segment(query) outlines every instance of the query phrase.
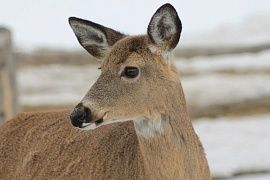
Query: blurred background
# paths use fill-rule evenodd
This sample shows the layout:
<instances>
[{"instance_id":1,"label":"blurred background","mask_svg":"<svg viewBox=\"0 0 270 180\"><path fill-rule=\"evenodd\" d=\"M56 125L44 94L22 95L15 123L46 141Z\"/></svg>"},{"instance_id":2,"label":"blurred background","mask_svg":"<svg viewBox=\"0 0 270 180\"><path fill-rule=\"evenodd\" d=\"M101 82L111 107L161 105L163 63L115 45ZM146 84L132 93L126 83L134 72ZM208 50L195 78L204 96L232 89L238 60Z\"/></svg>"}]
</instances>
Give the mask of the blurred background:
<instances>
[{"instance_id":1,"label":"blurred background","mask_svg":"<svg viewBox=\"0 0 270 180\"><path fill-rule=\"evenodd\" d=\"M0 121L5 121L18 112L24 111L53 110L60 108L73 107L83 96L99 75L98 63L81 48L67 22L68 17L75 16L93 21L128 34L144 34L151 17L158 7L167 2L171 3L176 8L183 23L182 39L174 52L174 63L179 70L189 109L195 128L203 143L214 179L247 180L270 179L270 15L270 0L226 0L221 1L211 0L198 1L192 0L158 1L128 0L123 1L117 0L112 1L96 0L86 1L64 0L53 1L15 0L4 1L0 0L0 115Z\"/></svg>"}]
</instances>

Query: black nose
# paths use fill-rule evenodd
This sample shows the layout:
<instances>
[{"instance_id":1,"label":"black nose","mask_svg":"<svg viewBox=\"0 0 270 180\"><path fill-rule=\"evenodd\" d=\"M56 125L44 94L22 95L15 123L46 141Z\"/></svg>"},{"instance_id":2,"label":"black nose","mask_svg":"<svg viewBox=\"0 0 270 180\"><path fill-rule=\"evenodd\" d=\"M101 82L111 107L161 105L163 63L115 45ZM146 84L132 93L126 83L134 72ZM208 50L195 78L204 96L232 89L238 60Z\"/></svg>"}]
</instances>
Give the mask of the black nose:
<instances>
[{"instance_id":1,"label":"black nose","mask_svg":"<svg viewBox=\"0 0 270 180\"><path fill-rule=\"evenodd\" d=\"M82 103L81 103L77 105L71 113L70 116L71 122L73 126L78 127L82 127L83 125L83 123L89 123L90 121L91 113L90 109L82 105Z\"/></svg>"}]
</instances>

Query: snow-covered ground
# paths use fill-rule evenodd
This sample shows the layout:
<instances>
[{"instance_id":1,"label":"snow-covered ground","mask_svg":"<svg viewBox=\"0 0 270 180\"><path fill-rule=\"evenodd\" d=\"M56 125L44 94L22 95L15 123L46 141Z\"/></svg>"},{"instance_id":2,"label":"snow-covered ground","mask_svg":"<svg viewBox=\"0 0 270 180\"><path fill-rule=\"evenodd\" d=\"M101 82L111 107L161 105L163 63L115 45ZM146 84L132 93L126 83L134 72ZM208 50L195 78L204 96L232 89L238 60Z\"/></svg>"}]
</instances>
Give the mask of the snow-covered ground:
<instances>
[{"instance_id":1,"label":"snow-covered ground","mask_svg":"<svg viewBox=\"0 0 270 180\"><path fill-rule=\"evenodd\" d=\"M245 117L232 118L200 119L194 122L194 126L202 141L206 151L212 173L216 177L224 176L228 177L239 171L243 171L270 170L270 114L264 115ZM18 71L18 77L20 93L20 101L23 105L60 104L77 103L96 79L99 73L98 67L88 66L76 66L50 65L49 66L25 67ZM249 98L254 98L262 96L270 96L270 82L269 84L270 75L248 75L242 76L215 74L208 74L204 75L190 76L181 78L188 101L203 106L208 104L236 102ZM242 180L246 179L259 180L267 180L270 176L270 174L265 175L245 176L230 179L235 180Z\"/></svg>"},{"instance_id":2,"label":"snow-covered ground","mask_svg":"<svg viewBox=\"0 0 270 180\"><path fill-rule=\"evenodd\" d=\"M204 146L207 156L212 174L216 177L227 177L239 172L257 171L264 170L270 170L270 114L265 115L233 118L221 118L209 119L205 118L194 122L194 126Z\"/></svg>"},{"instance_id":3,"label":"snow-covered ground","mask_svg":"<svg viewBox=\"0 0 270 180\"><path fill-rule=\"evenodd\" d=\"M99 74L99 70L91 65L80 66L58 65L48 65L44 66L30 66L19 69L18 74L18 82L20 97L20 103L23 105L42 105L57 104L69 104L78 102L81 98L91 86L97 78ZM181 77L182 84L188 101L191 105L196 104L197 106L214 105L219 104L240 102L247 99L254 99L267 96L268 98L270 95L270 85L269 81L270 77L270 73L262 74L246 74L242 75L230 74L215 74L211 73L203 74L199 74L192 76L185 76ZM256 67L254 66L260 67L260 62L253 62L245 68ZM219 64L212 60L216 69L224 67L222 63ZM210 60L206 60L201 62L202 69L206 67ZM235 68L241 63L230 62L228 66ZM195 61L193 67L197 67L196 62ZM265 65L269 62L265 60ZM261 68L267 68L266 65Z\"/></svg>"},{"instance_id":4,"label":"snow-covered ground","mask_svg":"<svg viewBox=\"0 0 270 180\"><path fill-rule=\"evenodd\" d=\"M181 72L186 71L193 72L194 75L190 76L181 75L181 79L188 103L198 106L202 106L240 102L249 99L254 99L262 97L270 97L270 63L270 52L266 51L259 54L253 55L248 54L219 56L206 58L199 57L197 58L176 61L176 66ZM212 119L206 118L194 121L194 126L201 139L206 151L212 174L216 177L229 177L236 173L254 171L270 170L270 114L245 117L231 117L223 118L221 117ZM88 65L80 66L64 65L54 64L56 65L32 66L25 66L18 69L18 74L19 98L21 104L30 106L41 105L54 105L77 104L97 78L100 72L98 66ZM256 175L245 175L232 178L227 178L233 180L265 180L270 179L270 174L260 174ZM219 73L224 71L232 71L235 73ZM249 73L242 73L238 74L238 72L248 71Z\"/></svg>"},{"instance_id":5,"label":"snow-covered ground","mask_svg":"<svg viewBox=\"0 0 270 180\"><path fill-rule=\"evenodd\" d=\"M228 55L224 55L208 57L195 57L191 59L179 59L174 61L175 66L179 69L181 73L186 74L211 73L216 72L224 72L253 73L257 73L270 72L270 51L262 51L264 52L253 54L247 54L249 53L244 54Z\"/></svg>"},{"instance_id":6,"label":"snow-covered ground","mask_svg":"<svg viewBox=\"0 0 270 180\"><path fill-rule=\"evenodd\" d=\"M226 104L238 102L242 102L245 100L249 100L258 98L263 97L270 97L270 85L269 81L270 79L270 75L245 75L241 76L231 75L209 74L204 76L200 75L187 77L183 77L182 80L183 87L187 100L191 104L196 104L196 106L204 106L213 105Z\"/></svg>"},{"instance_id":7,"label":"snow-covered ground","mask_svg":"<svg viewBox=\"0 0 270 180\"><path fill-rule=\"evenodd\" d=\"M99 74L98 67L90 65L84 66L55 65L47 65L43 66L30 66L19 69L17 75L19 94L19 101L21 105L60 105L73 103L78 102L81 98L91 86L97 78Z\"/></svg>"},{"instance_id":8,"label":"snow-covered ground","mask_svg":"<svg viewBox=\"0 0 270 180\"><path fill-rule=\"evenodd\" d=\"M250 175L241 176L232 178L229 178L229 180L269 180L270 178L270 174L266 174L268 173L264 174Z\"/></svg>"}]
</instances>

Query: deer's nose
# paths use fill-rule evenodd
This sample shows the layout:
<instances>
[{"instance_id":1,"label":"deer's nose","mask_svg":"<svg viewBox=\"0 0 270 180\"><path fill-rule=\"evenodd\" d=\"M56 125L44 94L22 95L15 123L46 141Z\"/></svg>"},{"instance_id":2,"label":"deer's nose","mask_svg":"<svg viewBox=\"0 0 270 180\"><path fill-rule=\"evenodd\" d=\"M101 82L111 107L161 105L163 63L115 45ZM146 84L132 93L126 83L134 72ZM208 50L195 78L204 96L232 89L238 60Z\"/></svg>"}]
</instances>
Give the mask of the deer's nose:
<instances>
[{"instance_id":1,"label":"deer's nose","mask_svg":"<svg viewBox=\"0 0 270 180\"><path fill-rule=\"evenodd\" d=\"M82 127L83 125L83 123L88 123L92 120L90 119L91 117L91 113L90 109L82 105L84 104L80 103L79 103L70 114L70 116L71 124L76 127Z\"/></svg>"}]
</instances>

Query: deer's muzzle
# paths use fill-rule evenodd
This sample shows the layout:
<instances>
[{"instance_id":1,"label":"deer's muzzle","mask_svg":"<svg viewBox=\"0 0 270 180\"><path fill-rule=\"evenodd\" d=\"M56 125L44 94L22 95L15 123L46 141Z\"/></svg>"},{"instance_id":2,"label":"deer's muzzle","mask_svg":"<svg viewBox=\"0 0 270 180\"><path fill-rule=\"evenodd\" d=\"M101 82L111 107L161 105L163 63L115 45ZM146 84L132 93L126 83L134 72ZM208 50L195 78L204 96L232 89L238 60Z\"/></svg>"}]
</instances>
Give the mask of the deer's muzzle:
<instances>
[{"instance_id":1,"label":"deer's muzzle","mask_svg":"<svg viewBox=\"0 0 270 180\"><path fill-rule=\"evenodd\" d=\"M101 116L97 116L96 113L92 113L90 109L87 107L86 107L81 103L79 103L70 114L70 117L71 123L74 127L83 128L86 126L88 126L90 124L99 124L103 122L103 115Z\"/></svg>"}]
</instances>

